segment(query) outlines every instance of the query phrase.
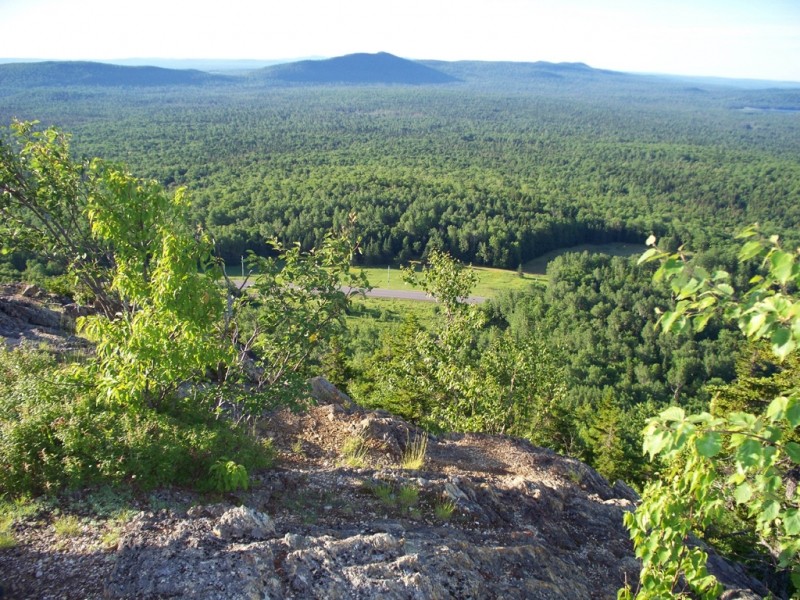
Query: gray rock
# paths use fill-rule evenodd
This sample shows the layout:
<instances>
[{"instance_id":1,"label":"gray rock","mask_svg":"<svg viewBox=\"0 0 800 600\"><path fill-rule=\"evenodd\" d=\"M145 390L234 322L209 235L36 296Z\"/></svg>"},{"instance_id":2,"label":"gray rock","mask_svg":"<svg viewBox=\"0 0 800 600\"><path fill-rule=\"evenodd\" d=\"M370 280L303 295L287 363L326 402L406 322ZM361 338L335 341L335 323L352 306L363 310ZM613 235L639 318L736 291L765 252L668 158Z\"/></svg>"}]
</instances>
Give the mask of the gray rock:
<instances>
[{"instance_id":1,"label":"gray rock","mask_svg":"<svg viewBox=\"0 0 800 600\"><path fill-rule=\"evenodd\" d=\"M262 540L275 535L275 527L269 516L244 506L240 506L226 511L219 519L214 527L213 532L216 536L224 540L242 539L257 540Z\"/></svg>"},{"instance_id":2,"label":"gray rock","mask_svg":"<svg viewBox=\"0 0 800 600\"><path fill-rule=\"evenodd\" d=\"M312 390L311 395L320 405L334 404L339 405L347 409L353 408L354 404L352 400L348 395L341 391L329 381L325 378L321 376L311 378L310 383Z\"/></svg>"},{"instance_id":3,"label":"gray rock","mask_svg":"<svg viewBox=\"0 0 800 600\"><path fill-rule=\"evenodd\" d=\"M212 533L213 521L207 518L187 519L159 516L151 514L139 514L129 525L125 538L121 541L116 562L105 588L105 598L153 599L158 598L214 598L236 600L259 598L282 598L283 594L274 570L274 556L268 542L233 543L221 540Z\"/></svg>"},{"instance_id":4,"label":"gray rock","mask_svg":"<svg viewBox=\"0 0 800 600\"><path fill-rule=\"evenodd\" d=\"M107 598L212 598L221 600L247 598L326 599L611 599L626 582L635 589L640 568L621 518L637 499L634 491L620 483L612 486L589 466L515 438L470 434L429 438L425 478L391 467L357 475L328 466L322 461L293 470L274 469L260 474L259 483L248 494L249 502L272 515L249 508L220 505L193 507L183 518L170 513L137 515L121 537L114 568L104 591ZM399 451L416 429L396 418L378 414L332 410L341 436L356 431L385 442L386 452L392 453L393 439ZM709 567L727 587L729 598L756 598L762 589L741 570L712 555ZM400 505L397 491L409 485L419 492L414 507ZM456 507L444 518L434 510L446 502ZM394 490L393 498L379 497L378 484Z\"/></svg>"}]
</instances>

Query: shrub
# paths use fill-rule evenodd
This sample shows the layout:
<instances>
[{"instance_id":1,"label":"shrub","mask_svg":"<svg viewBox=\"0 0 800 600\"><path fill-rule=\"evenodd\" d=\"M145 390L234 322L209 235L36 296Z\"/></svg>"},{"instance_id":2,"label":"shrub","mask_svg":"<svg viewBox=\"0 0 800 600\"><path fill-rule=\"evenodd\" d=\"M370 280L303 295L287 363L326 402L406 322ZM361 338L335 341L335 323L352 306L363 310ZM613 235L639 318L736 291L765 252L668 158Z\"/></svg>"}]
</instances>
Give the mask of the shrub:
<instances>
[{"instance_id":1,"label":"shrub","mask_svg":"<svg viewBox=\"0 0 800 600\"><path fill-rule=\"evenodd\" d=\"M168 484L195 485L206 478L212 465L225 456L236 456L238 462L250 471L271 465L273 453L244 431L223 420L217 420L202 406L187 399L174 402L169 412L99 404L91 389L76 382L66 380L58 373L54 360L41 353L22 349L0 351L0 487L14 494L52 492L63 488L95 483L132 483L145 489Z\"/></svg>"}]
</instances>

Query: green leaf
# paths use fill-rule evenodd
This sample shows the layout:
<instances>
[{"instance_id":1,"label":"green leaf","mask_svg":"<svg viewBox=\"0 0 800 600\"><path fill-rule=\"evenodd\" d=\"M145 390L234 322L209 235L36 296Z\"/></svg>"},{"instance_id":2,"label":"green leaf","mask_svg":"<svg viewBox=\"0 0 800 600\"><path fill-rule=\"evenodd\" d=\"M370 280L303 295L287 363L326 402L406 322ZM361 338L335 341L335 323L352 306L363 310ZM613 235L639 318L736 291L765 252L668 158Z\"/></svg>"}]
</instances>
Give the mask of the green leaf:
<instances>
[{"instance_id":1,"label":"green leaf","mask_svg":"<svg viewBox=\"0 0 800 600\"><path fill-rule=\"evenodd\" d=\"M650 248L643 253L638 259L637 264L641 264L653 259L660 251L656 248ZM648 240L652 238L655 239L652 235Z\"/></svg>"},{"instance_id":2,"label":"green leaf","mask_svg":"<svg viewBox=\"0 0 800 600\"><path fill-rule=\"evenodd\" d=\"M800 444L793 442L789 442L783 447L786 453L792 461L796 464L800 464Z\"/></svg>"},{"instance_id":3,"label":"green leaf","mask_svg":"<svg viewBox=\"0 0 800 600\"><path fill-rule=\"evenodd\" d=\"M750 259L758 255L762 250L762 244L758 241L749 241L743 245L739 252L738 257L739 261L742 262Z\"/></svg>"},{"instance_id":4,"label":"green leaf","mask_svg":"<svg viewBox=\"0 0 800 600\"><path fill-rule=\"evenodd\" d=\"M758 520L763 523L768 523L776 519L780 512L780 503L774 500L770 499L762 504Z\"/></svg>"},{"instance_id":5,"label":"green leaf","mask_svg":"<svg viewBox=\"0 0 800 600\"><path fill-rule=\"evenodd\" d=\"M782 284L786 284L792 274L792 269L794 262L793 256L789 253L777 249L770 257L772 275Z\"/></svg>"},{"instance_id":6,"label":"green leaf","mask_svg":"<svg viewBox=\"0 0 800 600\"><path fill-rule=\"evenodd\" d=\"M705 328L708 322L713 315L712 311L707 313L701 314L695 317L693 323L695 333L696 332L702 332Z\"/></svg>"},{"instance_id":7,"label":"green leaf","mask_svg":"<svg viewBox=\"0 0 800 600\"><path fill-rule=\"evenodd\" d=\"M794 536L800 534L800 512L795 507L786 511L782 516L784 529L787 536Z\"/></svg>"},{"instance_id":8,"label":"green leaf","mask_svg":"<svg viewBox=\"0 0 800 600\"><path fill-rule=\"evenodd\" d=\"M800 402L797 397L789 397L788 406L786 410L786 417L792 427L795 428L800 425Z\"/></svg>"},{"instance_id":9,"label":"green leaf","mask_svg":"<svg viewBox=\"0 0 800 600\"><path fill-rule=\"evenodd\" d=\"M683 421L685 418L685 411L681 408L676 406L672 406L661 412L659 416L661 420L666 421Z\"/></svg>"},{"instance_id":10,"label":"green leaf","mask_svg":"<svg viewBox=\"0 0 800 600\"><path fill-rule=\"evenodd\" d=\"M737 460L743 467L752 467L758 464L762 454L762 446L757 441L748 438L744 440L737 450L736 455Z\"/></svg>"},{"instance_id":11,"label":"green leaf","mask_svg":"<svg viewBox=\"0 0 800 600\"><path fill-rule=\"evenodd\" d=\"M717 455L721 451L722 445L722 437L717 431L708 431L696 440L695 444L698 451L701 455L710 458Z\"/></svg>"},{"instance_id":12,"label":"green leaf","mask_svg":"<svg viewBox=\"0 0 800 600\"><path fill-rule=\"evenodd\" d=\"M716 286L717 290L721 293L726 296L733 296L734 290L732 286L728 284L723 283Z\"/></svg>"},{"instance_id":13,"label":"green leaf","mask_svg":"<svg viewBox=\"0 0 800 600\"><path fill-rule=\"evenodd\" d=\"M651 460L664 449L668 442L668 438L666 432L662 431L659 431L651 435L645 435L643 442L643 452L649 455L650 459Z\"/></svg>"},{"instance_id":14,"label":"green leaf","mask_svg":"<svg viewBox=\"0 0 800 600\"><path fill-rule=\"evenodd\" d=\"M746 481L735 488L733 495L737 503L742 504L748 503L753 494L751 486Z\"/></svg>"},{"instance_id":15,"label":"green leaf","mask_svg":"<svg viewBox=\"0 0 800 600\"><path fill-rule=\"evenodd\" d=\"M744 327L744 332L747 337L753 337L757 335L760 335L761 331L765 324L768 316L765 312L760 312L751 316Z\"/></svg>"},{"instance_id":16,"label":"green leaf","mask_svg":"<svg viewBox=\"0 0 800 600\"><path fill-rule=\"evenodd\" d=\"M782 360L795 349L796 345L792 335L791 330L785 327L777 327L774 331L771 337L771 342L773 353Z\"/></svg>"},{"instance_id":17,"label":"green leaf","mask_svg":"<svg viewBox=\"0 0 800 600\"><path fill-rule=\"evenodd\" d=\"M782 395L772 400L767 410L767 417L773 421L773 422L782 418L786 410L788 403L788 399Z\"/></svg>"},{"instance_id":18,"label":"green leaf","mask_svg":"<svg viewBox=\"0 0 800 600\"><path fill-rule=\"evenodd\" d=\"M660 320L661 325L664 331L672 331L674 327L674 329L679 330L681 329L680 325L675 326L675 322L681 314L677 311L665 311Z\"/></svg>"}]
</instances>

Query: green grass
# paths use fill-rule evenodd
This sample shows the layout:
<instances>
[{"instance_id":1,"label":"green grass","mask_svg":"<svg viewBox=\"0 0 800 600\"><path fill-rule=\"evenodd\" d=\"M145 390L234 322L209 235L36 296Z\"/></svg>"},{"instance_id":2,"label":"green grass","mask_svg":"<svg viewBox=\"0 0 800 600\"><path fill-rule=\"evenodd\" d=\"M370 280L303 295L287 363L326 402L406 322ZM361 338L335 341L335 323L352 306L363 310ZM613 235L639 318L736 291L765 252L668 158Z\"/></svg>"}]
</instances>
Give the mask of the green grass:
<instances>
[{"instance_id":1,"label":"green grass","mask_svg":"<svg viewBox=\"0 0 800 600\"><path fill-rule=\"evenodd\" d=\"M443 500L434 505L434 514L438 520L444 521L448 521L451 517L455 511L456 505L452 500Z\"/></svg>"},{"instance_id":2,"label":"green grass","mask_svg":"<svg viewBox=\"0 0 800 600\"><path fill-rule=\"evenodd\" d=\"M79 518L73 515L65 515L57 518L53 523L53 528L57 537L62 538L66 538L77 537L82 531L83 526Z\"/></svg>"},{"instance_id":3,"label":"green grass","mask_svg":"<svg viewBox=\"0 0 800 600\"><path fill-rule=\"evenodd\" d=\"M367 464L367 456L368 450L366 444L366 440L361 436L351 436L346 439L343 444L340 453L343 464L352 468L364 468Z\"/></svg>"},{"instance_id":4,"label":"green grass","mask_svg":"<svg viewBox=\"0 0 800 600\"><path fill-rule=\"evenodd\" d=\"M397 501L400 506L404 508L409 508L415 505L419 498L419 489L410 484L402 485L397 493Z\"/></svg>"},{"instance_id":5,"label":"green grass","mask_svg":"<svg viewBox=\"0 0 800 600\"><path fill-rule=\"evenodd\" d=\"M392 485L388 483L380 483L372 486L371 489L372 493L385 505L390 507L394 505L395 501L394 491Z\"/></svg>"},{"instance_id":6,"label":"green grass","mask_svg":"<svg viewBox=\"0 0 800 600\"><path fill-rule=\"evenodd\" d=\"M434 324L439 317L436 302L423 302L415 300L407 300L387 298L353 297L351 308L347 317L348 323L356 324L361 323L369 323L374 324L380 329L384 329L401 324L408 315L413 314L420 323L425 326Z\"/></svg>"},{"instance_id":7,"label":"green grass","mask_svg":"<svg viewBox=\"0 0 800 600\"><path fill-rule=\"evenodd\" d=\"M522 277L514 270L497 269L486 267L472 267L478 275L479 281L472 295L489 298L495 297L500 291L511 289L522 290L534 283L543 281L543 275L524 272ZM368 267L353 267L364 271L372 287L393 290L421 290L420 286L412 286L403 282L401 270L393 265L387 269L387 266L370 266ZM226 265L226 272L233 281L241 281L241 265Z\"/></svg>"},{"instance_id":8,"label":"green grass","mask_svg":"<svg viewBox=\"0 0 800 600\"><path fill-rule=\"evenodd\" d=\"M524 273L522 278L516 271L483 267L472 267L477 273L479 281L472 295L489 298L495 297L500 291L512 289L520 290L525 289L533 283L542 280L541 276ZM411 286L403 282L400 269L396 267L390 267L387 272L387 267L361 267L373 287L394 290L420 290L419 286Z\"/></svg>"},{"instance_id":9,"label":"green grass","mask_svg":"<svg viewBox=\"0 0 800 600\"><path fill-rule=\"evenodd\" d=\"M0 518L0 549L12 548L16 546L17 542L13 534L12 527L14 521L11 515L5 515Z\"/></svg>"},{"instance_id":10,"label":"green grass","mask_svg":"<svg viewBox=\"0 0 800 600\"><path fill-rule=\"evenodd\" d=\"M403 469L412 470L418 470L422 468L424 464L427 447L427 436L423 434L415 437L414 439L408 441L401 460L401 465Z\"/></svg>"}]
</instances>

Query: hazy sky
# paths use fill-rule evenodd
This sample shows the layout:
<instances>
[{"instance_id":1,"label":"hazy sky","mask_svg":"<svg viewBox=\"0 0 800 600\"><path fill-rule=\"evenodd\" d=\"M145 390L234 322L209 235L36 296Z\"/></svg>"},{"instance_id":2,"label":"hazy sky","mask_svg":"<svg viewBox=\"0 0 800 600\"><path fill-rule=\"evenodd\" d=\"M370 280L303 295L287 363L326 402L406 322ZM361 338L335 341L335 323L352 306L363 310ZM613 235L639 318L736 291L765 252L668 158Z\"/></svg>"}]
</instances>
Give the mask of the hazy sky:
<instances>
[{"instance_id":1,"label":"hazy sky","mask_svg":"<svg viewBox=\"0 0 800 600\"><path fill-rule=\"evenodd\" d=\"M631 71L800 81L800 0L282 0L0 0L0 58L84 59L104 60L140 57L280 59L384 51L408 58L453 60L582 61L594 67Z\"/></svg>"}]
</instances>

